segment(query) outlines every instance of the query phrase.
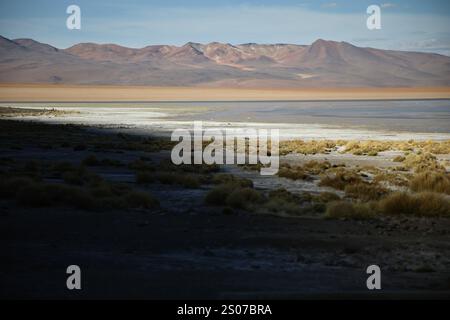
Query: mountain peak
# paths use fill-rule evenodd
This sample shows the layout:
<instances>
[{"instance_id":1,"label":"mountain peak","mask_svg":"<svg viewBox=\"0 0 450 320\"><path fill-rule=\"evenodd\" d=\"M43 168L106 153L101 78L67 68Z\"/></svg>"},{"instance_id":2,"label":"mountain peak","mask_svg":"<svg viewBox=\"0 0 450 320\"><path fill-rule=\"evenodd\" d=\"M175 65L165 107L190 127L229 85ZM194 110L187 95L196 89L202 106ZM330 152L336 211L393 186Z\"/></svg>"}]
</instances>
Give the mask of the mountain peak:
<instances>
[{"instance_id":1,"label":"mountain peak","mask_svg":"<svg viewBox=\"0 0 450 320\"><path fill-rule=\"evenodd\" d=\"M56 52L60 49L58 49L50 45L36 41L32 39L26 38L21 38L19 39L14 39L13 41L19 45L26 48L34 50L37 50L45 52Z\"/></svg>"},{"instance_id":2,"label":"mountain peak","mask_svg":"<svg viewBox=\"0 0 450 320\"><path fill-rule=\"evenodd\" d=\"M189 42L182 46L164 45L149 46L141 48L129 48L114 44L81 43L66 49L60 49L29 39L18 39L14 41L0 36L0 54L2 61L0 68L0 82L54 82L56 78L61 83L78 84L179 85L193 86L198 85L225 86L303 87L382 86L450 86L450 57L433 54L377 50L369 48L360 48L349 43L318 39L310 45L278 44L265 44L249 43L235 46L228 43L213 42L206 44Z\"/></svg>"}]
</instances>

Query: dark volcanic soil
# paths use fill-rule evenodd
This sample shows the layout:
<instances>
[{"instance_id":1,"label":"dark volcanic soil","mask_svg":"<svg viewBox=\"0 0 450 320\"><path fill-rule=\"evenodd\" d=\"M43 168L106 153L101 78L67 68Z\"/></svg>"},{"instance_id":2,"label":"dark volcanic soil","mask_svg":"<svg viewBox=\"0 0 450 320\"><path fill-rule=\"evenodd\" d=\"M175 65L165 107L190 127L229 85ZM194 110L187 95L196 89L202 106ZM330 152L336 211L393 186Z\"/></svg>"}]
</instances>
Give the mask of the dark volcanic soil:
<instances>
[{"instance_id":1,"label":"dark volcanic soil","mask_svg":"<svg viewBox=\"0 0 450 320\"><path fill-rule=\"evenodd\" d=\"M5 298L148 298L156 299L233 298L334 298L421 297L450 297L450 219L405 218L374 220L370 221L328 220L321 218L285 218L238 211L225 215L221 207L209 207L202 203L209 186L191 189L155 183L150 191L161 201L161 207L156 209L85 211L65 207L33 208L22 207L8 199L0 201L0 284L0 297ZM42 131L25 138L17 129L8 140L2 131L1 152L3 157L19 162L25 159L56 160L81 160L89 151L75 151L69 147L48 146L52 139ZM70 291L66 289L66 267L74 264L80 266L82 271L82 291ZM377 292L366 290L366 268L373 264L379 265L382 273L382 290ZM108 168L105 175L126 180L128 172L125 167ZM142 153L138 151L115 153L108 152L109 156L125 160ZM76 130L70 134L83 138L83 134ZM38 141L48 147L37 148Z\"/></svg>"}]
</instances>

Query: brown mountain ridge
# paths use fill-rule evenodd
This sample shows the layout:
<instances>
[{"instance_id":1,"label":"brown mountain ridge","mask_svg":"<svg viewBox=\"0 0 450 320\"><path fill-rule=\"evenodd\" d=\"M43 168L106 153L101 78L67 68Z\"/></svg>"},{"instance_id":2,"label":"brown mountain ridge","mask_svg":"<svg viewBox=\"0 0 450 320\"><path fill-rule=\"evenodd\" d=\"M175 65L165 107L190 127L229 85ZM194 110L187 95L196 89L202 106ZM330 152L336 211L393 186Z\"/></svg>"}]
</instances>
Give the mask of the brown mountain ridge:
<instances>
[{"instance_id":1,"label":"brown mountain ridge","mask_svg":"<svg viewBox=\"0 0 450 320\"><path fill-rule=\"evenodd\" d=\"M450 57L437 54L386 50L358 47L346 42L329 41L320 39L309 45L281 44L259 44L251 43L236 45L215 42L204 44L189 42L182 46L164 45L153 45L138 49L125 47L114 44L81 43L66 49L61 49L30 39L19 39L11 40L0 36L0 83L44 83L173 86L252 87L294 88L309 87L403 87L450 86Z\"/></svg>"}]
</instances>

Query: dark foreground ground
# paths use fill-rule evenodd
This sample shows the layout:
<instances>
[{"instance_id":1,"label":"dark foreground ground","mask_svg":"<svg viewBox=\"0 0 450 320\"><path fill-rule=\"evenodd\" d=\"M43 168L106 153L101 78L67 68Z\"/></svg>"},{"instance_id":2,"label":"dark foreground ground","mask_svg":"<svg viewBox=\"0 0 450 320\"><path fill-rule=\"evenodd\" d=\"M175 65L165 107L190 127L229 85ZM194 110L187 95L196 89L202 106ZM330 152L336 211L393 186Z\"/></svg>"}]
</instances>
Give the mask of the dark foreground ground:
<instances>
[{"instance_id":1,"label":"dark foreground ground","mask_svg":"<svg viewBox=\"0 0 450 320\"><path fill-rule=\"evenodd\" d=\"M371 297L448 298L450 291L450 219L432 219L408 218L361 221L347 220L328 220L318 216L290 218L256 214L247 210L223 211L223 208L204 205L203 199L210 187L206 184L196 188L187 188L171 184L153 183L145 189L160 201L160 207L85 210L70 206L29 206L18 204L13 197L0 200L0 297L5 298L134 298L163 299L228 298L364 298ZM151 159L163 154L147 143L140 149L138 144L133 144L133 148L127 148L102 132L69 127L30 126L16 122L0 121L2 168L3 175L31 160L49 163L62 160L77 163L90 154L125 162L144 156ZM134 174L125 166L104 166L91 169L106 179L134 185ZM382 272L382 290L377 292L366 290L366 267L373 264L379 265ZM80 265L82 272L82 291L69 291L66 287L66 268L70 265Z\"/></svg>"}]
</instances>

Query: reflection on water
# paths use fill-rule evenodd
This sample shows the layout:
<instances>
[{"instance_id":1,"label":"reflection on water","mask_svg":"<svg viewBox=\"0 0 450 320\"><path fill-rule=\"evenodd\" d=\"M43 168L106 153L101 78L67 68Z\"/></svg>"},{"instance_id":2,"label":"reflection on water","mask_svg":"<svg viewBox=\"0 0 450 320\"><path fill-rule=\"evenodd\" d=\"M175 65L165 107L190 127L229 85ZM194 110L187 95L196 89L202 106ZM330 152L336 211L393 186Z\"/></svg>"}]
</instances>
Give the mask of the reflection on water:
<instances>
[{"instance_id":1,"label":"reflection on water","mask_svg":"<svg viewBox=\"0 0 450 320\"><path fill-rule=\"evenodd\" d=\"M255 102L162 102L132 103L128 102L108 103L38 103L0 104L2 106L33 108L54 108L80 112L53 119L41 117L43 121L95 124L118 126L129 126L144 131L165 132L181 127L191 127L194 120L203 120L206 127L219 127L228 126L241 127L246 126L257 127L280 128L282 137L302 137L308 139L318 138L395 139L450 139L450 100L411 100L409 101L277 101Z\"/></svg>"}]
</instances>

